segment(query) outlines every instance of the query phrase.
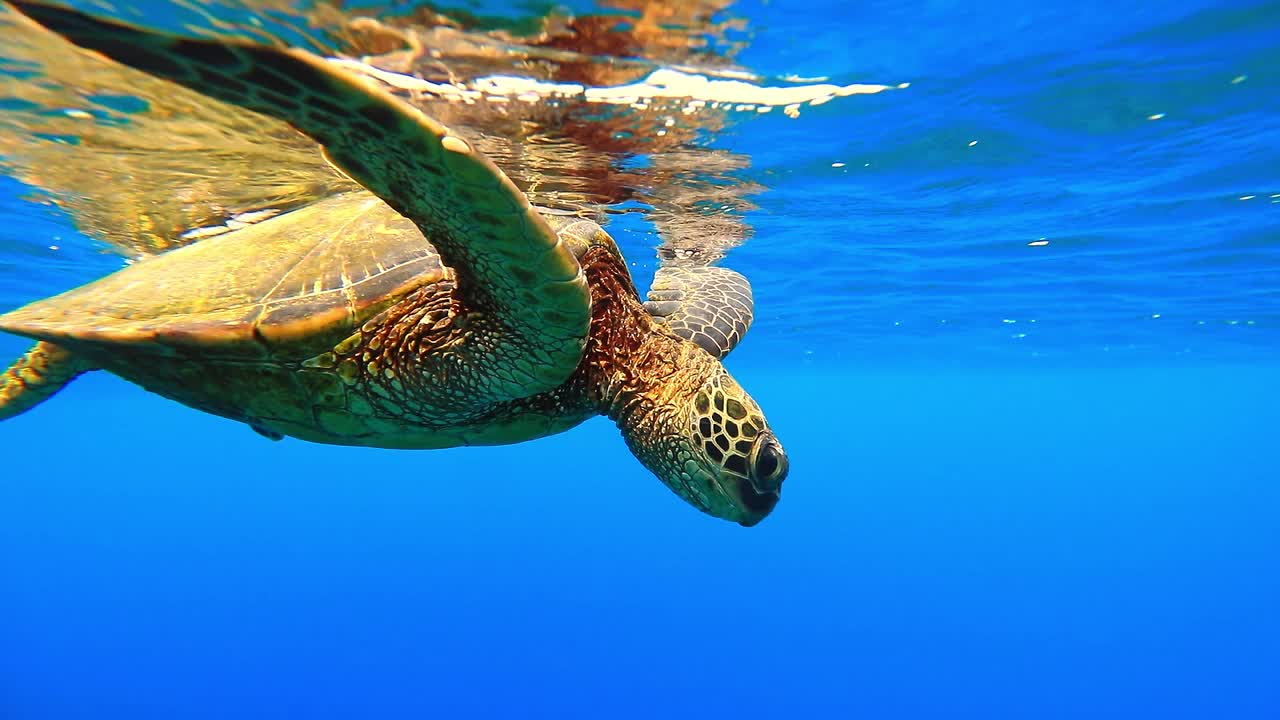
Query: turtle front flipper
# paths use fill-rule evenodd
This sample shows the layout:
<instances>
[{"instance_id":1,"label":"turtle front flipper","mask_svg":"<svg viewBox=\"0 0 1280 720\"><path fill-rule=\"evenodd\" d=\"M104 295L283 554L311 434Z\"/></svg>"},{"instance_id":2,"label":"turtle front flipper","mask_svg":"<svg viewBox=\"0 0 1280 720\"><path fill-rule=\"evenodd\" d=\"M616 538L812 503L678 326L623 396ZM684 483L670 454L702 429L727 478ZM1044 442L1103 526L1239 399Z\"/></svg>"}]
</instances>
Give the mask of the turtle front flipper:
<instances>
[{"instance_id":1,"label":"turtle front flipper","mask_svg":"<svg viewBox=\"0 0 1280 720\"><path fill-rule=\"evenodd\" d=\"M553 389L569 377L580 360L590 321L590 294L578 263L516 186L487 158L461 138L408 104L307 52L259 46L238 41L185 38L97 18L70 9L19 0L12 0L11 6L74 43L151 74L182 84L205 95L283 120L322 145L329 160L417 225L459 276L459 288L472 312L498 321L505 330L500 340L510 346L484 348L484 359L502 386L488 393L522 397Z\"/></svg>"},{"instance_id":2,"label":"turtle front flipper","mask_svg":"<svg viewBox=\"0 0 1280 720\"><path fill-rule=\"evenodd\" d=\"M311 140L283 122L211 98L80 49L0 2L0 54L6 67L22 67L21 79L0 72L6 106L0 117L0 154L5 174L45 193L81 232L131 258L162 253L208 238L239 225L354 189L354 184L324 160Z\"/></svg>"},{"instance_id":3,"label":"turtle front flipper","mask_svg":"<svg viewBox=\"0 0 1280 720\"><path fill-rule=\"evenodd\" d=\"M753 317L753 298L749 280L735 271L720 267L666 267L658 269L644 305L654 319L680 336L696 343L717 358L723 358L737 345L750 327Z\"/></svg>"},{"instance_id":4,"label":"turtle front flipper","mask_svg":"<svg viewBox=\"0 0 1280 720\"><path fill-rule=\"evenodd\" d=\"M93 368L89 363L61 346L47 342L37 342L26 354L0 375L0 420L5 420L19 415L53 396L76 377Z\"/></svg>"}]
</instances>

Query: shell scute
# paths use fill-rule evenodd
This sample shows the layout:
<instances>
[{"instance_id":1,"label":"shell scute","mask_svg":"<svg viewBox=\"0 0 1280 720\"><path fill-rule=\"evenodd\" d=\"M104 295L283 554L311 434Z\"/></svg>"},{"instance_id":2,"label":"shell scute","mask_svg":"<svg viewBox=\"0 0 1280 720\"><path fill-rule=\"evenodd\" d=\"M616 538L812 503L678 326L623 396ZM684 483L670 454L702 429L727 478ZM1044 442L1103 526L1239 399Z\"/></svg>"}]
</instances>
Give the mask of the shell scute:
<instances>
[{"instance_id":1,"label":"shell scute","mask_svg":"<svg viewBox=\"0 0 1280 720\"><path fill-rule=\"evenodd\" d=\"M36 338L100 349L125 346L159 355L192 350L211 357L305 359L326 351L391 304L419 288L448 277L437 253L413 224L367 193L350 193L321 200L311 205L145 260L88 285L0 316L0 329Z\"/></svg>"}]
</instances>

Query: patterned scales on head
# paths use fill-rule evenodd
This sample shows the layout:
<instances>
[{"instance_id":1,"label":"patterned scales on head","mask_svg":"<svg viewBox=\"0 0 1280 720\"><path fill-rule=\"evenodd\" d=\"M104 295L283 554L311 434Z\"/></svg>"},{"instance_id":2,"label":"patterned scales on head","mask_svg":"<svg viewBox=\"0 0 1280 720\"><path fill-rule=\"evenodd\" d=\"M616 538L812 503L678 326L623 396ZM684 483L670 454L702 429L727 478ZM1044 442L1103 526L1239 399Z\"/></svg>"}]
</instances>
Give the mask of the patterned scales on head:
<instances>
[{"instance_id":1,"label":"patterned scales on head","mask_svg":"<svg viewBox=\"0 0 1280 720\"><path fill-rule=\"evenodd\" d=\"M248 424L270 438L289 436L326 443L403 448L512 443L558 433L602 412L616 421L634 454L680 496L705 512L751 526L776 505L787 459L760 410L720 363L750 326L753 301L746 278L725 268L662 268L644 305L615 243L595 222L540 214L496 166L460 137L405 103L303 51L176 37L39 3L13 2L10 6L73 43L218 100L285 121L323 147L325 157L360 185L275 216L144 260L101 280L0 316L0 328L39 341L0 378L0 419L16 415L46 399L83 371L105 369L186 405Z\"/></svg>"}]
</instances>

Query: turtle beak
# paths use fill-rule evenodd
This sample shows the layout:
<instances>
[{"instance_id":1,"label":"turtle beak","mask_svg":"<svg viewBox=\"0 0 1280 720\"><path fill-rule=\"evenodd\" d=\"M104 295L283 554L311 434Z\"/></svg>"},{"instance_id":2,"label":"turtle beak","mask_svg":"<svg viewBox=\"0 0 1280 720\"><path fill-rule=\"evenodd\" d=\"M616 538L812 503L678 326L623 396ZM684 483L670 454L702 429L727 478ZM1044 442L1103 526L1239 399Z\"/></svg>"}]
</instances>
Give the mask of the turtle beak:
<instances>
[{"instance_id":1,"label":"turtle beak","mask_svg":"<svg viewBox=\"0 0 1280 720\"><path fill-rule=\"evenodd\" d=\"M762 492L753 487L752 483L745 479L734 477L728 480L734 502L738 511L738 517L734 519L743 527L750 527L757 524L770 514L780 499L780 493L776 491Z\"/></svg>"},{"instance_id":2,"label":"turtle beak","mask_svg":"<svg viewBox=\"0 0 1280 720\"><path fill-rule=\"evenodd\" d=\"M739 524L747 527L757 524L772 511L780 497L781 486L789 471L789 463L785 451L772 433L766 430L759 435L753 445L749 462L750 471L748 479L734 478L731 482L735 503L744 515L738 519Z\"/></svg>"}]
</instances>

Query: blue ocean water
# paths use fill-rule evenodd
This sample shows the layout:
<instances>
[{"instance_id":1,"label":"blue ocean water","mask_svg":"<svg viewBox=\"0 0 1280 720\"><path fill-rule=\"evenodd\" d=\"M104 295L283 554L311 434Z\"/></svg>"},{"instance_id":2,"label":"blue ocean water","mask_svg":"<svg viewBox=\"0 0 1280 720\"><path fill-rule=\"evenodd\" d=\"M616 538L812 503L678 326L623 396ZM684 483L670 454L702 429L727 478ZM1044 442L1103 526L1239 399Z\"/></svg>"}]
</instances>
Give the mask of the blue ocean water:
<instances>
[{"instance_id":1,"label":"blue ocean water","mask_svg":"<svg viewBox=\"0 0 1280 720\"><path fill-rule=\"evenodd\" d=\"M766 187L745 215L755 234L724 261L753 279L757 323L727 365L764 408L793 462L781 504L763 524L746 530L690 510L632 459L608 420L519 446L416 453L268 442L239 425L194 412L103 374L87 375L50 402L0 428L0 718L700 717L1269 718L1280 716L1280 487L1280 378L1280 8L1272 4L1024 4L878 3L857 7L834 3L739 3L725 11L747 20L751 39L735 60L765 78L829 76L832 82L911 83L906 88L751 118L704 141L752 159L742 178ZM121 265L13 179L0 186L0 307L7 309L98 277ZM628 214L610 226L646 284L656 241L651 226ZM25 342L3 336L0 351L16 357ZM476 13L528 13L489 2Z\"/></svg>"}]
</instances>

